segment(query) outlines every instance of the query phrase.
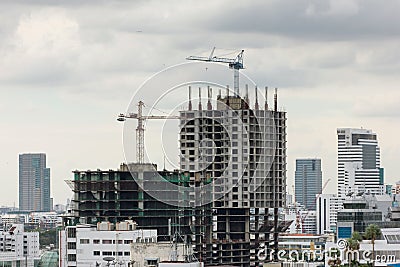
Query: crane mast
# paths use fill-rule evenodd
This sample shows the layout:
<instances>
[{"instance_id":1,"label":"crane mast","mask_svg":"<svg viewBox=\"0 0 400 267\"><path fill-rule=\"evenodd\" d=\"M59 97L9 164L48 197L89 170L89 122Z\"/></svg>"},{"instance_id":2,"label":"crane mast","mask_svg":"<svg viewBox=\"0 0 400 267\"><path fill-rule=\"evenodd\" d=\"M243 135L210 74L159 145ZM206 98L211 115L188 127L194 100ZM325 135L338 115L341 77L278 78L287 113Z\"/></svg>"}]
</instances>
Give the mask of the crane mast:
<instances>
[{"instance_id":1,"label":"crane mast","mask_svg":"<svg viewBox=\"0 0 400 267\"><path fill-rule=\"evenodd\" d=\"M138 105L138 111L137 113L119 114L118 118L117 119L118 121L123 122L127 119L136 119L138 120L138 124L136 130L136 159L138 163L144 163L144 135L145 131L144 124L145 120L150 119L178 119L181 117L177 116L163 116L155 115L143 116L143 108L145 105L143 101L139 101L137 107Z\"/></svg>"},{"instance_id":2,"label":"crane mast","mask_svg":"<svg viewBox=\"0 0 400 267\"><path fill-rule=\"evenodd\" d=\"M230 58L218 57L214 56L215 47L214 47L211 52L209 57L195 56L190 56L185 59L190 60L207 62L224 63L226 63L229 65L229 68L233 69L234 73L234 94L239 97L239 71L240 69L244 69L243 60L243 56L244 50L240 50L242 51L234 58Z\"/></svg>"}]
</instances>

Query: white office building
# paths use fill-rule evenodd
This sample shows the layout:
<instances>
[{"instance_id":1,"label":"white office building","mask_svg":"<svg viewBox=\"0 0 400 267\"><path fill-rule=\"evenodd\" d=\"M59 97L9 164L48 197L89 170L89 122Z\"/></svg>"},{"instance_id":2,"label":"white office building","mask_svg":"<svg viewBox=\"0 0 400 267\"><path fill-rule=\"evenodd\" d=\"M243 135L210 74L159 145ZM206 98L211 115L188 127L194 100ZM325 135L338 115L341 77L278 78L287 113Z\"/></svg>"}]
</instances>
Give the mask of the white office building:
<instances>
[{"instance_id":1,"label":"white office building","mask_svg":"<svg viewBox=\"0 0 400 267\"><path fill-rule=\"evenodd\" d=\"M60 234L59 242L60 267L68 267L72 266L87 267L99 265L104 266L108 263L114 265L127 266L131 259L131 243L153 243L157 242L157 230L148 230L136 229L136 223L131 221L117 223L114 230L114 224L107 222L98 223L97 227L92 225L87 225L67 226Z\"/></svg>"},{"instance_id":2,"label":"white office building","mask_svg":"<svg viewBox=\"0 0 400 267\"><path fill-rule=\"evenodd\" d=\"M342 199L333 194L321 194L317 199L316 214L317 220L316 222L317 234L323 234L337 231L336 230L337 218L337 212L343 208L343 203L344 199Z\"/></svg>"},{"instance_id":3,"label":"white office building","mask_svg":"<svg viewBox=\"0 0 400 267\"><path fill-rule=\"evenodd\" d=\"M339 128L337 129L338 143L338 197L342 198L348 195L361 193L363 192L380 195L384 193L383 173L383 169L380 168L380 149L378 145L377 136L372 130L363 129Z\"/></svg>"},{"instance_id":4,"label":"white office building","mask_svg":"<svg viewBox=\"0 0 400 267\"><path fill-rule=\"evenodd\" d=\"M4 230L0 234L0 266L16 267L21 266L32 267L36 266L40 259L39 244L39 232L24 232L24 224L13 224L12 226Z\"/></svg>"}]
</instances>

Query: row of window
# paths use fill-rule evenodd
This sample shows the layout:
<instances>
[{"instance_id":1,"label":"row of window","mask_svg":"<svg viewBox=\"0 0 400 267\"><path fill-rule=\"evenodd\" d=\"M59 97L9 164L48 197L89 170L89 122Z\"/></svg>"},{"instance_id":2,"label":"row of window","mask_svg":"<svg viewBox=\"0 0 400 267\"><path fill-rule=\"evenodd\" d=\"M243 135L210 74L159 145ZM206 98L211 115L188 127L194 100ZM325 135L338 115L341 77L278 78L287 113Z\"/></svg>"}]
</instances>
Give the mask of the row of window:
<instances>
[{"instance_id":1,"label":"row of window","mask_svg":"<svg viewBox=\"0 0 400 267\"><path fill-rule=\"evenodd\" d=\"M93 251L93 255L96 256L116 256L116 252L114 251ZM67 257L68 261L76 261L76 254L68 254ZM123 251L125 252L119 251L118 254L118 256L130 256L130 251Z\"/></svg>"},{"instance_id":2,"label":"row of window","mask_svg":"<svg viewBox=\"0 0 400 267\"><path fill-rule=\"evenodd\" d=\"M108 239L104 239L102 240L98 239L94 239L93 242L93 244L101 244L99 243L106 244L117 244L115 243L122 244L130 244L134 241L130 240L117 240L119 241ZM88 239L80 239L80 244L90 244L90 240Z\"/></svg>"},{"instance_id":3,"label":"row of window","mask_svg":"<svg viewBox=\"0 0 400 267\"><path fill-rule=\"evenodd\" d=\"M114 251L93 251L93 255L96 256L101 256L99 255L106 256L116 256L116 252ZM130 256L130 251L126 251L122 252L123 251L119 251L118 254L118 256Z\"/></svg>"}]
</instances>

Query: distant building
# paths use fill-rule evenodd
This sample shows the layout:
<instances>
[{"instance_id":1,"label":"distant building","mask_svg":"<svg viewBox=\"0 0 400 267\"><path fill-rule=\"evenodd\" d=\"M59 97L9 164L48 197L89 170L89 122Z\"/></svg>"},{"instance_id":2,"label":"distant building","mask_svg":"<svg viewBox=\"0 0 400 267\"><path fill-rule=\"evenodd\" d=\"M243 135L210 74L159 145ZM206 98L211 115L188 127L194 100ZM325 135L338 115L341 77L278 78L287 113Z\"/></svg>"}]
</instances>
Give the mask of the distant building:
<instances>
[{"instance_id":1,"label":"distant building","mask_svg":"<svg viewBox=\"0 0 400 267\"><path fill-rule=\"evenodd\" d=\"M392 196L393 192L393 185L389 184L386 184L385 187L385 194L390 195L388 196Z\"/></svg>"},{"instance_id":2,"label":"distant building","mask_svg":"<svg viewBox=\"0 0 400 267\"><path fill-rule=\"evenodd\" d=\"M311 234L316 234L317 231L316 224L317 219L315 211L305 211L301 212L301 221L302 233Z\"/></svg>"},{"instance_id":3,"label":"distant building","mask_svg":"<svg viewBox=\"0 0 400 267\"><path fill-rule=\"evenodd\" d=\"M319 255L323 252L325 248L325 244L329 237L327 236L308 234L304 233L290 234L279 234L279 252L281 257L287 259L288 263L290 255L299 265L293 265L293 260L290 265L283 264L278 266L321 266L321 261L323 261L323 257L319 258L313 255ZM308 265L314 261L319 262L319 264L313 265ZM306 265L301 265L300 262L304 262L304 260L308 261Z\"/></svg>"},{"instance_id":4,"label":"distant building","mask_svg":"<svg viewBox=\"0 0 400 267\"><path fill-rule=\"evenodd\" d=\"M372 130L363 129L339 128L337 129L338 143L338 197L342 198L347 195L365 192L380 195L384 193L383 187L384 183L383 169L380 168L380 149L378 145L377 136Z\"/></svg>"},{"instance_id":5,"label":"distant building","mask_svg":"<svg viewBox=\"0 0 400 267\"><path fill-rule=\"evenodd\" d=\"M353 232L358 231L356 232L364 233L367 226L371 224L375 224L382 228L396 228L400 227L400 220L397 222L397 213L393 218L393 212L397 212L397 210L392 208L399 203L397 202L393 202L390 196L386 195L365 195L361 196L354 196L345 200L343 203L343 209L339 210L337 216L337 238L350 238Z\"/></svg>"},{"instance_id":6,"label":"distant building","mask_svg":"<svg viewBox=\"0 0 400 267\"><path fill-rule=\"evenodd\" d=\"M316 215L317 219L316 225L317 229L317 234L323 234L337 231L336 230L337 216L337 212L342 209L342 205L343 199L338 198L335 194L321 194L317 199Z\"/></svg>"},{"instance_id":7,"label":"distant building","mask_svg":"<svg viewBox=\"0 0 400 267\"><path fill-rule=\"evenodd\" d=\"M393 192L392 190L393 194L400 195L400 181L399 181L397 182L396 183L394 187L393 188Z\"/></svg>"},{"instance_id":8,"label":"distant building","mask_svg":"<svg viewBox=\"0 0 400 267\"><path fill-rule=\"evenodd\" d=\"M19 211L51 211L50 188L50 169L46 167L46 154L42 153L37 154L23 154L19 155Z\"/></svg>"},{"instance_id":9,"label":"distant building","mask_svg":"<svg viewBox=\"0 0 400 267\"><path fill-rule=\"evenodd\" d=\"M49 229L54 228L59 224L61 225L62 224L62 220L56 212L31 212L28 217L28 221L27 223L30 227L35 228Z\"/></svg>"},{"instance_id":10,"label":"distant building","mask_svg":"<svg viewBox=\"0 0 400 267\"><path fill-rule=\"evenodd\" d=\"M374 252L375 258L374 266L400 266L400 228L382 228L381 230L383 238L379 240L375 240L374 248ZM367 263L372 261L372 253L373 249L372 244L370 240L362 240L360 244L359 250L354 253L340 253L340 258L345 267L350 262L354 256L360 265L366 266ZM338 248L337 243L331 242L326 242L326 247L324 248L328 251L334 248ZM327 262L329 257L325 257L325 266L328 266Z\"/></svg>"},{"instance_id":11,"label":"distant building","mask_svg":"<svg viewBox=\"0 0 400 267\"><path fill-rule=\"evenodd\" d=\"M27 214L14 213L11 213L7 214L1 215L1 223L4 225L20 224L24 224L26 222Z\"/></svg>"},{"instance_id":12,"label":"distant building","mask_svg":"<svg viewBox=\"0 0 400 267\"><path fill-rule=\"evenodd\" d=\"M0 266L5 266L16 267L23 266L32 267L36 266L40 259L39 242L39 232L24 232L24 224L13 224L13 225L4 230L0 234Z\"/></svg>"},{"instance_id":13,"label":"distant building","mask_svg":"<svg viewBox=\"0 0 400 267\"><path fill-rule=\"evenodd\" d=\"M316 195L321 193L322 189L322 178L321 163L321 159L296 159L295 184L295 195L296 201L302 204L309 210L315 210L316 206Z\"/></svg>"}]
</instances>

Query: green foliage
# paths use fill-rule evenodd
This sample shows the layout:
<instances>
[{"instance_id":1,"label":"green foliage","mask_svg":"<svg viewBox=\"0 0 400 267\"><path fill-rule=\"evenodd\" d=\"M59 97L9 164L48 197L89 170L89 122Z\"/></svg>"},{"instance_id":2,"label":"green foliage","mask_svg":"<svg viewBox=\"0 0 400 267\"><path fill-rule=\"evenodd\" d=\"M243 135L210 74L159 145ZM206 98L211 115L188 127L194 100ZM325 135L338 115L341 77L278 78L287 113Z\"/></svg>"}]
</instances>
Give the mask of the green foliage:
<instances>
[{"instance_id":1,"label":"green foliage","mask_svg":"<svg viewBox=\"0 0 400 267\"><path fill-rule=\"evenodd\" d=\"M380 237L381 233L381 231L379 227L375 224L370 224L366 229L365 233L365 237L370 240L371 240L372 246L372 257L374 260L375 256L375 240ZM376 263L372 262L373 266L375 266L375 264Z\"/></svg>"},{"instance_id":2,"label":"green foliage","mask_svg":"<svg viewBox=\"0 0 400 267\"><path fill-rule=\"evenodd\" d=\"M374 243L375 240L381 235L381 231L379 227L375 224L371 224L366 228L365 235L366 239L368 239L370 240Z\"/></svg>"},{"instance_id":3,"label":"green foliage","mask_svg":"<svg viewBox=\"0 0 400 267\"><path fill-rule=\"evenodd\" d=\"M361 239L363 239L361 234L359 232L355 231L354 233L353 231L352 238L353 239L359 241L359 242L363 240Z\"/></svg>"},{"instance_id":4,"label":"green foliage","mask_svg":"<svg viewBox=\"0 0 400 267\"><path fill-rule=\"evenodd\" d=\"M49 229L51 230L47 230L41 231L39 232L39 236L40 246L43 247L51 245L49 244L54 244L55 246L56 242L58 233L57 234L57 229Z\"/></svg>"}]
</instances>

